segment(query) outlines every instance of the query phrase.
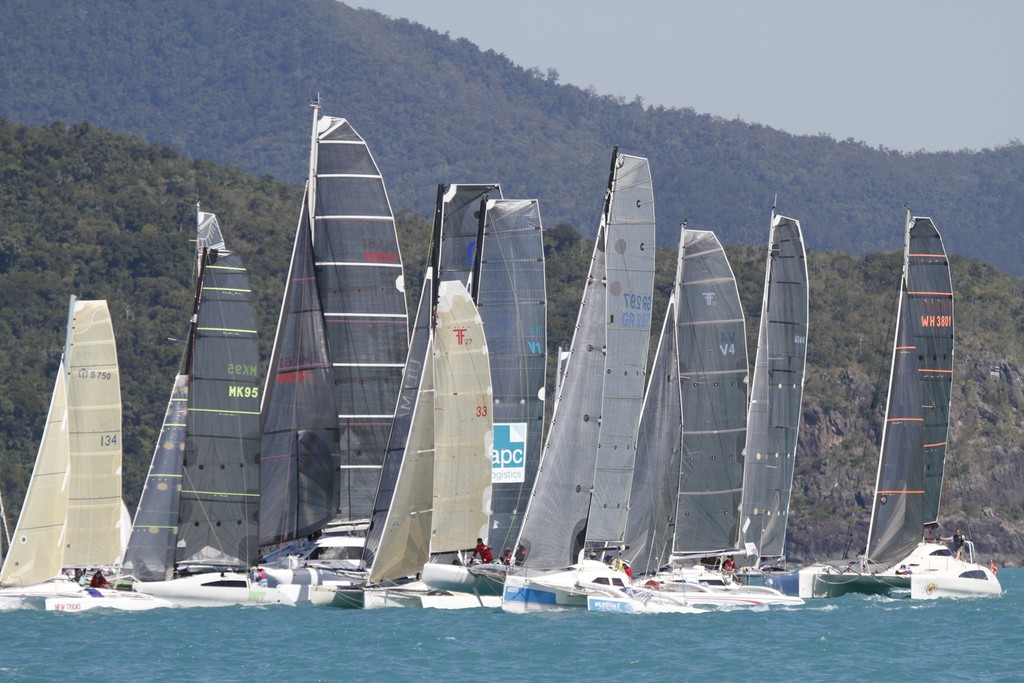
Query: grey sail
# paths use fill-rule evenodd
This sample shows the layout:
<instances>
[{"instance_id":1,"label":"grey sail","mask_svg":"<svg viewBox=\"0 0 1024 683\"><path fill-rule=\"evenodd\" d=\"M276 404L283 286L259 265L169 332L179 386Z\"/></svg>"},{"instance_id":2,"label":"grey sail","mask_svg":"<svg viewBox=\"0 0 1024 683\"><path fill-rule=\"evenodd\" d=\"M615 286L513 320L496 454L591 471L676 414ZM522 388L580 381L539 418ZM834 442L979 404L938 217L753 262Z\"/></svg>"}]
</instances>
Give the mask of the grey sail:
<instances>
[{"instance_id":1,"label":"grey sail","mask_svg":"<svg viewBox=\"0 0 1024 683\"><path fill-rule=\"evenodd\" d=\"M333 405L333 371L327 345L324 317L317 289L313 258L311 226L304 201L297 231L266 384L262 395L260 465L261 488L260 545L272 545L307 536L323 528L337 513L340 466L337 419Z\"/></svg>"},{"instance_id":2,"label":"grey sail","mask_svg":"<svg viewBox=\"0 0 1024 683\"><path fill-rule=\"evenodd\" d=\"M169 579L175 565L245 568L254 562L258 553L259 481L259 354L254 311L248 275L238 255L221 248L210 248L200 233L199 268L191 323L181 370L174 383L168 409L125 556L125 568L141 580Z\"/></svg>"},{"instance_id":3,"label":"grey sail","mask_svg":"<svg viewBox=\"0 0 1024 683\"><path fill-rule=\"evenodd\" d=\"M907 556L921 540L925 525L937 521L948 432L954 336L953 298L948 262L941 238L930 218L911 217L908 211L905 237L904 262L887 405L867 549L869 560L888 566Z\"/></svg>"},{"instance_id":4,"label":"grey sail","mask_svg":"<svg viewBox=\"0 0 1024 683\"><path fill-rule=\"evenodd\" d=\"M735 541L743 468L742 452L745 435L747 393L747 352L743 311L734 275L724 250L713 232L684 230L679 269L677 339L682 407L682 436L673 546L674 555L706 555L730 549Z\"/></svg>"},{"instance_id":5,"label":"grey sail","mask_svg":"<svg viewBox=\"0 0 1024 683\"><path fill-rule=\"evenodd\" d=\"M415 421L426 419L421 413L431 413L426 407L421 405L422 384L426 373L430 372L429 363L430 359L434 281L432 266L428 268L425 274L400 392L384 457L382 471L364 547L363 556L366 567L376 566L381 574L389 574L392 566L388 563L388 571L384 571L384 565L376 563L376 557L386 525Z\"/></svg>"},{"instance_id":6,"label":"grey sail","mask_svg":"<svg viewBox=\"0 0 1024 683\"><path fill-rule=\"evenodd\" d=\"M178 374L175 379L168 405L139 504L137 508L130 537L123 562L123 570L141 581L164 581L173 578L174 560L179 524L179 503L182 485L182 472L186 440L186 421L189 379L187 374Z\"/></svg>"},{"instance_id":7,"label":"grey sail","mask_svg":"<svg viewBox=\"0 0 1024 683\"><path fill-rule=\"evenodd\" d=\"M512 551L535 479L540 456L545 405L545 378L547 364L545 264L542 225L537 200L491 199L486 204L483 219L483 244L475 297L487 338L493 391L494 445L492 453L492 507L488 541L496 551L505 554Z\"/></svg>"},{"instance_id":8,"label":"grey sail","mask_svg":"<svg viewBox=\"0 0 1024 683\"><path fill-rule=\"evenodd\" d=\"M748 415L741 511L740 546L764 558L784 558L786 530L797 445L805 367L808 317L808 283L804 246L799 221L773 214L764 293Z\"/></svg>"},{"instance_id":9,"label":"grey sail","mask_svg":"<svg viewBox=\"0 0 1024 683\"><path fill-rule=\"evenodd\" d=\"M597 458L585 540L590 543L621 543L624 537L638 426L646 379L653 296L655 252L655 222L653 192L649 165L645 158L618 154L612 181L605 228L606 293L605 300L605 357Z\"/></svg>"},{"instance_id":10,"label":"grey sail","mask_svg":"<svg viewBox=\"0 0 1024 683\"><path fill-rule=\"evenodd\" d=\"M338 421L341 473L338 521L367 521L371 515L408 349L408 323L402 266L394 220L381 174L365 142L345 119L322 116L316 106L310 165L310 209L316 282L325 321L334 378L334 403Z\"/></svg>"},{"instance_id":11,"label":"grey sail","mask_svg":"<svg viewBox=\"0 0 1024 683\"><path fill-rule=\"evenodd\" d=\"M614 150L608 191L568 358L564 364L552 420L538 470L536 483L524 518L516 553L526 567L548 569L575 563L586 541L624 534L626 501L621 499L628 495L639 413L643 393L653 282L654 234L652 193L648 165L644 159L622 155ZM601 446L608 450L602 454L602 472L595 476ZM605 387L605 375L615 373L613 385ZM593 516L594 534L588 533L588 518Z\"/></svg>"},{"instance_id":12,"label":"grey sail","mask_svg":"<svg viewBox=\"0 0 1024 683\"><path fill-rule=\"evenodd\" d=\"M678 490L682 429L682 411L676 340L676 304L674 293L669 301L651 372L640 421L636 456L625 539L626 550L621 556L631 565L635 575L653 574L668 561L671 553Z\"/></svg>"},{"instance_id":13,"label":"grey sail","mask_svg":"<svg viewBox=\"0 0 1024 683\"><path fill-rule=\"evenodd\" d=\"M492 510L487 541L504 554L512 550L536 473L542 440L546 362L546 295L542 227L537 200L503 199L497 184L459 184L439 186L435 238L440 247L438 257L439 281L458 279L472 290L488 339L494 406L494 441L492 481Z\"/></svg>"},{"instance_id":14,"label":"grey sail","mask_svg":"<svg viewBox=\"0 0 1024 683\"><path fill-rule=\"evenodd\" d=\"M179 504L180 517L176 563L248 568L258 556L259 478L259 351L252 295L248 275L237 253L206 249L204 254L191 339L191 354L185 359L189 377L186 443L181 496Z\"/></svg>"}]
</instances>

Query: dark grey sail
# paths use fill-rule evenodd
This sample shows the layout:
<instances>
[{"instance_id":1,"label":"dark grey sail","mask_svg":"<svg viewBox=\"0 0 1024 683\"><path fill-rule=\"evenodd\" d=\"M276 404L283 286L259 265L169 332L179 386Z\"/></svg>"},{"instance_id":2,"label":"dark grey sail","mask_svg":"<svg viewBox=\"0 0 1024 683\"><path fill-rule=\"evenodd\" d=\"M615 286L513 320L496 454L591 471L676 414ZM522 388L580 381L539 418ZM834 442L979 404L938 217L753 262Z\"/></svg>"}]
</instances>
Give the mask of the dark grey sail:
<instances>
[{"instance_id":1,"label":"dark grey sail","mask_svg":"<svg viewBox=\"0 0 1024 683\"><path fill-rule=\"evenodd\" d=\"M575 563L586 542L624 533L626 507L644 382L653 282L654 237L653 204L647 160L620 154L614 150L608 191L568 359L564 364L552 420L539 467L536 483L524 518L516 553L526 567L548 569ZM605 446L601 474L595 475L601 446ZM615 374L612 386L605 387L605 374ZM588 517L594 525L594 534L588 533Z\"/></svg>"},{"instance_id":2,"label":"dark grey sail","mask_svg":"<svg viewBox=\"0 0 1024 683\"><path fill-rule=\"evenodd\" d=\"M189 376L188 407L176 563L247 569L258 556L259 478L259 353L254 310L248 275L238 254L206 248L197 291L195 316L190 340L191 354L185 358Z\"/></svg>"},{"instance_id":3,"label":"dark grey sail","mask_svg":"<svg viewBox=\"0 0 1024 683\"><path fill-rule=\"evenodd\" d=\"M439 186L435 220L434 247L440 249L434 287L441 281L459 280L471 291L470 283L475 272L479 267L478 248L481 241L482 203L484 199L502 199L502 193L499 184L453 184Z\"/></svg>"},{"instance_id":4,"label":"dark grey sail","mask_svg":"<svg viewBox=\"0 0 1024 683\"><path fill-rule=\"evenodd\" d=\"M798 220L773 214L762 308L747 424L739 547L762 558L784 558L786 531L798 436L806 359L808 315L808 284L804 244Z\"/></svg>"},{"instance_id":5,"label":"dark grey sail","mask_svg":"<svg viewBox=\"0 0 1024 683\"><path fill-rule=\"evenodd\" d=\"M260 459L261 495L260 512L260 545L278 544L307 536L323 528L337 514L340 467L337 418L333 406L333 375L314 267L309 215L304 202L295 239L267 380L263 393Z\"/></svg>"},{"instance_id":6,"label":"dark grey sail","mask_svg":"<svg viewBox=\"0 0 1024 683\"><path fill-rule=\"evenodd\" d=\"M670 298L653 364L641 414L625 539L626 548L621 557L630 563L635 576L653 574L668 561L672 550L678 488L682 432L682 412L678 358L676 346L676 304L674 293Z\"/></svg>"},{"instance_id":7,"label":"dark grey sail","mask_svg":"<svg viewBox=\"0 0 1024 683\"><path fill-rule=\"evenodd\" d=\"M925 525L937 521L948 432L954 333L953 299L948 262L941 238L930 218L911 217L908 210L905 237L904 263L885 422L866 554L870 560L889 566L907 556L922 539Z\"/></svg>"},{"instance_id":8,"label":"dark grey sail","mask_svg":"<svg viewBox=\"0 0 1024 683\"><path fill-rule=\"evenodd\" d=\"M363 554L364 563L368 567L375 566L375 557L380 544L402 466L420 399L421 386L431 347L432 310L434 304L433 267L428 267L424 277L402 384L390 432L374 506L366 536Z\"/></svg>"},{"instance_id":9,"label":"dark grey sail","mask_svg":"<svg viewBox=\"0 0 1024 683\"><path fill-rule=\"evenodd\" d=\"M535 480L541 451L545 400L545 378L547 362L545 268L542 224L537 200L491 199L486 202L483 219L483 245L475 289L476 301L487 338L493 391L494 445L492 456L492 494L489 542L496 551L505 554L512 551L522 523L527 501Z\"/></svg>"},{"instance_id":10,"label":"dark grey sail","mask_svg":"<svg viewBox=\"0 0 1024 683\"><path fill-rule=\"evenodd\" d=\"M339 430L339 445L342 462L338 521L368 520L371 515L406 358L409 335L402 263L394 220L381 174L365 142L345 119L322 116L318 105L315 109L310 175L312 238L317 287L324 316L334 376L334 398Z\"/></svg>"},{"instance_id":11,"label":"dark grey sail","mask_svg":"<svg viewBox=\"0 0 1024 683\"><path fill-rule=\"evenodd\" d=\"M170 580L178 564L225 567L247 567L256 559L259 509L259 464L257 458L259 431L259 361L255 314L248 276L239 256L225 249L220 227L214 214L197 211L197 249L198 267L191 322L179 374L175 378L166 413L122 565L125 572L144 582Z\"/></svg>"},{"instance_id":12,"label":"dark grey sail","mask_svg":"<svg viewBox=\"0 0 1024 683\"><path fill-rule=\"evenodd\" d=\"M677 339L682 407L682 442L674 532L673 555L700 556L722 552L732 547L736 537L737 517L743 473L742 451L745 437L748 361L743 310L733 272L725 252L715 234L709 231L684 230L679 269Z\"/></svg>"}]
</instances>

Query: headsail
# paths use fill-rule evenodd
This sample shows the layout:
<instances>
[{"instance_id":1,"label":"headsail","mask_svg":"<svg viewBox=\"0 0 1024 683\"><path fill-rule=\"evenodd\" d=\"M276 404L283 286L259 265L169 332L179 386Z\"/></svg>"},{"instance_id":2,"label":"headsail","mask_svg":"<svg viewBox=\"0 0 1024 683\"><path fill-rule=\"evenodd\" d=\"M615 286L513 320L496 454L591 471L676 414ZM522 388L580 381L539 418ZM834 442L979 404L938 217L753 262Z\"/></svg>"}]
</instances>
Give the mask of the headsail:
<instances>
[{"instance_id":1,"label":"headsail","mask_svg":"<svg viewBox=\"0 0 1024 683\"><path fill-rule=\"evenodd\" d=\"M952 372L954 330L953 299L948 260L939 234L930 218L914 217L907 211L903 271L885 421L866 555L874 562L889 565L906 556L922 540L924 525L937 520L942 484L944 459L947 445Z\"/></svg>"},{"instance_id":2,"label":"headsail","mask_svg":"<svg viewBox=\"0 0 1024 683\"><path fill-rule=\"evenodd\" d=\"M62 549L68 501L70 451L68 437L69 426L66 399L66 374L63 358L60 364L35 464L12 541L0 571L0 586L25 586L40 583L58 575L62 567Z\"/></svg>"},{"instance_id":3,"label":"headsail","mask_svg":"<svg viewBox=\"0 0 1024 683\"><path fill-rule=\"evenodd\" d=\"M748 416L741 512L740 548L753 546L760 558L784 558L786 530L798 437L806 358L808 315L808 284L805 252L799 221L773 214L761 317Z\"/></svg>"},{"instance_id":4,"label":"headsail","mask_svg":"<svg viewBox=\"0 0 1024 683\"><path fill-rule=\"evenodd\" d=\"M340 458L338 451L338 423L333 404L333 372L327 344L324 319L315 279L311 231L304 201L297 231L266 383L262 396L260 462L260 545L272 545L304 537L323 528L337 513L339 496Z\"/></svg>"}]
</instances>

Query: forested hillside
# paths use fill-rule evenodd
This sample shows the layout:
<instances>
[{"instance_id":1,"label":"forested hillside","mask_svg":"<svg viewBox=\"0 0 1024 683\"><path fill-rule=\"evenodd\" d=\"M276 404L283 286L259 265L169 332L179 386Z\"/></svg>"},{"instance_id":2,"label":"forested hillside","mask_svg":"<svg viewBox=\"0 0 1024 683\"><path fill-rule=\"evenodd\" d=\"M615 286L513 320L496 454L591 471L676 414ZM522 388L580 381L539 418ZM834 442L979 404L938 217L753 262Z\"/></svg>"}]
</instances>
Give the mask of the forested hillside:
<instances>
[{"instance_id":1,"label":"forested hillside","mask_svg":"<svg viewBox=\"0 0 1024 683\"><path fill-rule=\"evenodd\" d=\"M132 508L139 495L181 353L191 308L196 200L219 216L228 245L239 252L253 276L264 356L269 352L301 197L301 188L205 161L191 161L177 151L84 124L29 128L0 120L0 335L0 372L5 379L0 398L0 480L10 522L16 517L34 459L64 338L68 295L108 299L118 340L124 406L125 496ZM867 512L863 505L873 488L900 259L895 252L858 257L810 249L811 300L808 369L790 536L790 555L797 560L836 555L851 533L854 554L864 542ZM958 327L946 515L952 524L968 515L980 550L1015 562L1024 557L1024 469L1018 436L1023 425L1024 283L976 260L952 260ZM545 232L549 306L549 352L569 342L592 249L593 222L574 227L549 223ZM765 264L764 245L728 247L744 298L750 336L756 334ZM430 231L426 218L404 211L398 216L411 305L416 300ZM656 317L660 318L675 267L675 248L659 250ZM588 201L599 208L604 193L595 190ZM887 228L899 237L901 222Z\"/></svg>"},{"instance_id":2,"label":"forested hillside","mask_svg":"<svg viewBox=\"0 0 1024 683\"><path fill-rule=\"evenodd\" d=\"M598 206L591 198L603 191L611 146L650 157L658 203L659 245L671 245L684 217L695 227L716 229L728 243L759 244L767 237L769 212L777 192L780 211L801 219L810 248L860 254L899 248L904 203L935 219L950 252L977 258L1024 276L1024 147L1017 141L994 150L904 154L829 136L794 136L751 122L722 119L686 109L671 109L560 84L556 70L514 64L503 56L412 23L329 0L93 0L0 0L0 116L31 125L89 122L174 147L189 156L233 164L251 174L299 184L304 178L310 117L305 101L321 94L325 113L349 118L377 156L395 207L429 216L437 183L502 181L506 196L540 197L548 224L588 225L597 220ZM947 93L907 91L906 106L927 117ZM673 64L650 64L671 79ZM872 102L850 101L870 117Z\"/></svg>"}]
</instances>

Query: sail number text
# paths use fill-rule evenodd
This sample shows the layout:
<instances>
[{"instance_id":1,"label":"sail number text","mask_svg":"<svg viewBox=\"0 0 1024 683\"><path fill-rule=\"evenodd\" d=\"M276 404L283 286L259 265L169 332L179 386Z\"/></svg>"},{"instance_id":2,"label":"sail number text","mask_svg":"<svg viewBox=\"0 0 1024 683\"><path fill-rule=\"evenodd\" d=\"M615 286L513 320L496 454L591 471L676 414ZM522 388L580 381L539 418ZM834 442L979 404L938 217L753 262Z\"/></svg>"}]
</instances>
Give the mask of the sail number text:
<instances>
[{"instance_id":1,"label":"sail number text","mask_svg":"<svg viewBox=\"0 0 1024 683\"><path fill-rule=\"evenodd\" d=\"M643 329L649 328L651 323L651 318L652 296L639 295L630 293L622 293L624 308L621 318L622 326L626 328Z\"/></svg>"}]
</instances>

